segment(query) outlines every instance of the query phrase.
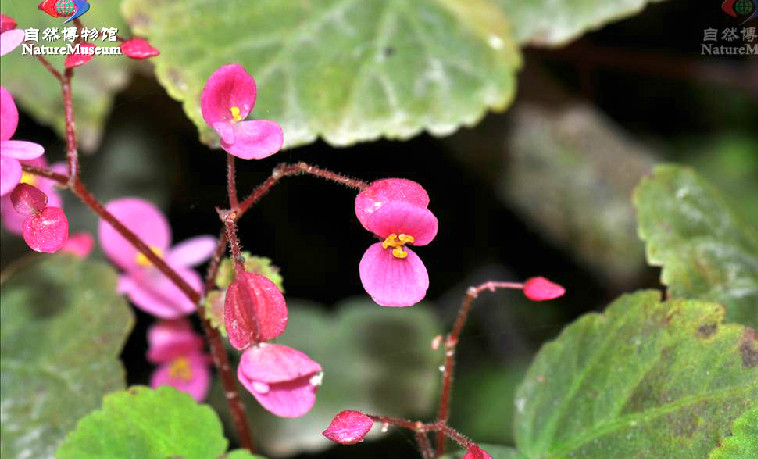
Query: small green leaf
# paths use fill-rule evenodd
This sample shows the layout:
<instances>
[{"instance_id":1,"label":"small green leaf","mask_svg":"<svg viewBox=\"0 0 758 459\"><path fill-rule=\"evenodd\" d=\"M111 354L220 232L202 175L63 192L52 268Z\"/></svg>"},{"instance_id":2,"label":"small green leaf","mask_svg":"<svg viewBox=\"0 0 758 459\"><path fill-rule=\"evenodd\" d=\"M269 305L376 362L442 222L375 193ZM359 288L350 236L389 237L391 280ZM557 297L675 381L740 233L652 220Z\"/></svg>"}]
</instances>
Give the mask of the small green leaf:
<instances>
[{"instance_id":1,"label":"small green leaf","mask_svg":"<svg viewBox=\"0 0 758 459\"><path fill-rule=\"evenodd\" d=\"M209 75L221 65L237 61L253 75L259 86L254 118L271 119L283 125L287 147L308 143L320 136L335 145L346 145L379 137L408 138L425 129L437 135L448 134L460 126L476 123L488 109L504 109L514 96L515 73L521 61L505 17L491 0L323 0L315 1L249 0L161 2L146 0L126 0L122 10L137 33L146 35L162 54L154 59L158 77L171 96L183 102L187 115L198 125L203 141L218 144L217 134L203 122L199 104L201 91Z\"/></svg>"},{"instance_id":2,"label":"small green leaf","mask_svg":"<svg viewBox=\"0 0 758 459\"><path fill-rule=\"evenodd\" d=\"M51 458L55 449L79 418L99 407L104 394L124 387L124 372L118 356L134 321L130 307L116 291L117 274L105 263L79 260L71 255L33 255L22 260L4 271L1 282L1 347L0 358L2 394L2 444L0 456L4 458Z\"/></svg>"},{"instance_id":3,"label":"small green leaf","mask_svg":"<svg viewBox=\"0 0 758 459\"><path fill-rule=\"evenodd\" d=\"M243 250L242 255L245 260L245 267L246 271L264 276L277 286L281 292L284 292L283 281L279 267L274 265L271 259L265 257L255 256ZM234 278L234 264L230 258L224 258L221 262L216 279L216 285L220 288L225 289L230 285Z\"/></svg>"},{"instance_id":4,"label":"small green leaf","mask_svg":"<svg viewBox=\"0 0 758 459\"><path fill-rule=\"evenodd\" d=\"M214 411L207 406L198 404L192 397L169 386L160 386L155 390L145 387L136 386L124 391L116 392L105 396L102 409L91 413L82 419L56 452L56 459L162 459L176 457L188 459L204 459L220 457L225 451L228 443L224 437L221 423Z\"/></svg>"},{"instance_id":5,"label":"small green leaf","mask_svg":"<svg viewBox=\"0 0 758 459\"><path fill-rule=\"evenodd\" d=\"M652 177L643 179L634 192L634 203L638 211L640 237L647 243L647 258L650 265L662 267L661 282L668 287L668 295L673 298L696 298L716 301L726 306L726 319L758 328L758 236L734 214L728 201L715 189L703 180L692 170L672 165L657 166Z\"/></svg>"},{"instance_id":6,"label":"small green leaf","mask_svg":"<svg viewBox=\"0 0 758 459\"><path fill-rule=\"evenodd\" d=\"M114 93L127 83L128 58L116 55L97 56L89 63L74 70L75 76L72 83L74 108L78 139L82 148L89 150L96 148L100 140L102 127L111 108ZM0 75L1 84L13 94L16 101L33 116L42 122L51 125L62 137L65 131L64 112L60 86L57 80L31 55L23 55L20 47L11 53L3 57ZM55 26L59 31L63 27L61 18L51 17L37 8L38 2L29 1L15 2L3 2L3 14L13 17L21 29L34 28L39 30L39 40L35 45L64 46L70 43L63 40L47 41L42 39L44 29ZM119 2L100 2L92 2L92 7L81 19L86 27L98 29L116 27L121 35L127 33L127 28L119 12ZM45 57L58 71L63 72L65 56L51 55ZM102 41L98 38L90 42L99 46L119 46L118 42ZM65 27L74 26L68 23Z\"/></svg>"},{"instance_id":7,"label":"small green leaf","mask_svg":"<svg viewBox=\"0 0 758 459\"><path fill-rule=\"evenodd\" d=\"M722 440L720 445L710 453L709 459L735 459L758 458L758 409L754 409L745 413L734 422L732 426L732 435Z\"/></svg>"},{"instance_id":8,"label":"small green leaf","mask_svg":"<svg viewBox=\"0 0 758 459\"><path fill-rule=\"evenodd\" d=\"M253 455L247 450L242 449L232 450L220 459L265 459L261 456Z\"/></svg>"},{"instance_id":9,"label":"small green leaf","mask_svg":"<svg viewBox=\"0 0 758 459\"><path fill-rule=\"evenodd\" d=\"M740 325L722 324L724 309L719 304L690 300L660 301L660 294L654 290L623 296L610 305L604 314L588 314L566 328L558 339L544 346L534 361L516 395L515 437L518 450L530 458L664 458L704 458L728 432L731 422L747 410L756 408L758 397L758 346L754 330Z\"/></svg>"}]
</instances>

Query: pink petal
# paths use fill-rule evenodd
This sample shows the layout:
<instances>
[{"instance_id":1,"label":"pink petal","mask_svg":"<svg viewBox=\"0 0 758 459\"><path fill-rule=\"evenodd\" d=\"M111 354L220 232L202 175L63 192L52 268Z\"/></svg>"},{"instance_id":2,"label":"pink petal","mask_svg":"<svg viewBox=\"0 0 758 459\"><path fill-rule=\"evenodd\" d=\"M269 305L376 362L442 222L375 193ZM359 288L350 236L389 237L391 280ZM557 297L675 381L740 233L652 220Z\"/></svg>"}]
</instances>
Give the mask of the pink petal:
<instances>
[{"instance_id":1,"label":"pink petal","mask_svg":"<svg viewBox=\"0 0 758 459\"><path fill-rule=\"evenodd\" d=\"M11 52L15 49L24 41L25 35L24 31L20 29L13 29L0 34L0 56L4 56Z\"/></svg>"},{"instance_id":2,"label":"pink petal","mask_svg":"<svg viewBox=\"0 0 758 459\"><path fill-rule=\"evenodd\" d=\"M231 344L238 349L244 349L257 342L268 341L282 334L286 328L288 321L288 311L284 297L276 285L264 276L246 272L238 272L237 277L229 286L226 293L224 308L224 323Z\"/></svg>"},{"instance_id":3,"label":"pink petal","mask_svg":"<svg viewBox=\"0 0 758 459\"><path fill-rule=\"evenodd\" d=\"M219 135L222 143L230 144L234 142L236 137L235 132L234 124L227 122L217 122L213 124L213 127Z\"/></svg>"},{"instance_id":4,"label":"pink petal","mask_svg":"<svg viewBox=\"0 0 758 459\"><path fill-rule=\"evenodd\" d=\"M0 197L0 221L2 222L2 226L12 234L21 235L22 233L23 223L26 217L23 216L15 211L12 203L10 199L10 193Z\"/></svg>"},{"instance_id":5,"label":"pink petal","mask_svg":"<svg viewBox=\"0 0 758 459\"><path fill-rule=\"evenodd\" d=\"M277 123L273 121L263 120L251 120L237 123L233 125L234 131L234 141L230 143L225 141L222 137L221 147L230 154L245 160L256 159L263 159L276 153L283 147L283 132L281 126Z\"/></svg>"},{"instance_id":6,"label":"pink petal","mask_svg":"<svg viewBox=\"0 0 758 459\"><path fill-rule=\"evenodd\" d=\"M44 147L34 142L10 140L5 140L0 143L0 155L13 158L20 160L28 160L36 158L42 155L45 151Z\"/></svg>"},{"instance_id":7,"label":"pink petal","mask_svg":"<svg viewBox=\"0 0 758 459\"><path fill-rule=\"evenodd\" d=\"M146 40L142 38L133 38L122 43L121 48L123 54L132 59L138 60L142 60L159 55L159 51Z\"/></svg>"},{"instance_id":8,"label":"pink petal","mask_svg":"<svg viewBox=\"0 0 758 459\"><path fill-rule=\"evenodd\" d=\"M195 311L196 307L184 294L181 290L155 268L144 268L129 272L120 278L119 291L126 294L137 307L148 313L163 319L175 319ZM200 291L202 284L202 280L198 274L191 270L183 267L172 266L176 272L196 290Z\"/></svg>"},{"instance_id":9,"label":"pink petal","mask_svg":"<svg viewBox=\"0 0 758 459\"><path fill-rule=\"evenodd\" d=\"M148 328L148 349L147 356L148 360L154 363L159 363L173 360L180 356L195 353L202 351L204 342L202 338L193 330L189 321L185 319L179 319L175 320L164 320L157 322Z\"/></svg>"},{"instance_id":10,"label":"pink petal","mask_svg":"<svg viewBox=\"0 0 758 459\"><path fill-rule=\"evenodd\" d=\"M478 445L472 445L467 451L464 455L462 459L492 459L490 455L486 451L482 450Z\"/></svg>"},{"instance_id":11,"label":"pink petal","mask_svg":"<svg viewBox=\"0 0 758 459\"><path fill-rule=\"evenodd\" d=\"M11 193L10 197L14 210L25 217L33 215L40 212L47 206L48 198L42 191L35 187L24 183L19 183Z\"/></svg>"},{"instance_id":12,"label":"pink petal","mask_svg":"<svg viewBox=\"0 0 758 459\"><path fill-rule=\"evenodd\" d=\"M389 201L402 201L419 207L426 208L430 202L429 197L426 191L422 186L415 182L410 180L399 178L381 179L373 182L356 196L355 203L355 212L358 219L365 228L370 231L366 224L366 220L377 210Z\"/></svg>"},{"instance_id":13,"label":"pink petal","mask_svg":"<svg viewBox=\"0 0 758 459\"><path fill-rule=\"evenodd\" d=\"M0 86L0 141L9 140L13 135L17 127L19 117L17 108L11 94L3 87Z\"/></svg>"},{"instance_id":14,"label":"pink petal","mask_svg":"<svg viewBox=\"0 0 758 459\"><path fill-rule=\"evenodd\" d=\"M23 224L25 217L21 215L14 210L10 198L10 194L0 197L0 213L2 216L2 225L10 232L21 236ZM35 176L29 182L35 186L48 196L48 206L62 208L62 201L55 181L42 177ZM19 163L43 168L47 166L44 156L35 159L22 161ZM60 250L65 250L72 239L70 235L64 247ZM23 174L21 183L26 183Z\"/></svg>"},{"instance_id":15,"label":"pink petal","mask_svg":"<svg viewBox=\"0 0 758 459\"><path fill-rule=\"evenodd\" d=\"M13 18L4 14L0 13L0 34L5 32L16 28L17 24Z\"/></svg>"},{"instance_id":16,"label":"pink petal","mask_svg":"<svg viewBox=\"0 0 758 459\"><path fill-rule=\"evenodd\" d=\"M0 196L4 196L11 192L20 181L23 174L21 165L17 159L6 157L0 157Z\"/></svg>"},{"instance_id":17,"label":"pink petal","mask_svg":"<svg viewBox=\"0 0 758 459\"><path fill-rule=\"evenodd\" d=\"M207 261L213 254L215 250L217 242L215 238L211 236L198 236L184 241L176 245L170 250L166 256L166 260L179 266L192 267Z\"/></svg>"},{"instance_id":18,"label":"pink petal","mask_svg":"<svg viewBox=\"0 0 758 459\"><path fill-rule=\"evenodd\" d=\"M368 217L366 221L366 227L372 232L384 239L391 234L404 234L413 236L414 240L413 245L425 245L432 241L438 232L438 221L432 212L427 209L415 206L406 202L398 201L392 201L387 203Z\"/></svg>"},{"instance_id":19,"label":"pink petal","mask_svg":"<svg viewBox=\"0 0 758 459\"><path fill-rule=\"evenodd\" d=\"M412 306L423 299L429 286L429 280L426 268L421 260L411 249L405 248L408 254L405 258L401 259L392 255L392 250L383 248L381 243L375 243L368 248L359 264L359 274L364 288L376 303L382 306L392 306L399 307Z\"/></svg>"},{"instance_id":20,"label":"pink petal","mask_svg":"<svg viewBox=\"0 0 758 459\"><path fill-rule=\"evenodd\" d=\"M85 64L91 61L94 57L94 53L92 54L87 53L85 49L96 48L97 46L91 43L84 42L79 44L80 48L80 52L71 54L68 55L65 60L64 65L67 69L77 67Z\"/></svg>"},{"instance_id":21,"label":"pink petal","mask_svg":"<svg viewBox=\"0 0 758 459\"><path fill-rule=\"evenodd\" d=\"M149 246L156 248L162 252L166 252L170 245L171 239L171 231L166 219L160 211L149 202L136 198L123 198L109 202L105 208ZM119 234L105 221L99 220L99 237L102 248L111 261L126 271L143 268L137 263L138 251L125 239Z\"/></svg>"},{"instance_id":22,"label":"pink petal","mask_svg":"<svg viewBox=\"0 0 758 459\"><path fill-rule=\"evenodd\" d=\"M86 258L91 251L94 245L94 239L88 232L80 232L69 236L69 238L61 249L62 251L71 253L82 259Z\"/></svg>"},{"instance_id":23,"label":"pink petal","mask_svg":"<svg viewBox=\"0 0 758 459\"><path fill-rule=\"evenodd\" d=\"M374 421L368 416L362 412L347 410L339 413L334 417L327 429L323 431L323 435L334 442L346 445L355 444L363 440L371 429Z\"/></svg>"},{"instance_id":24,"label":"pink petal","mask_svg":"<svg viewBox=\"0 0 758 459\"><path fill-rule=\"evenodd\" d=\"M29 217L24 221L22 233L25 242L34 250L38 252L54 253L62 247L68 236L69 225L66 217L64 213L61 209L54 207L47 207L40 212Z\"/></svg>"},{"instance_id":25,"label":"pink petal","mask_svg":"<svg viewBox=\"0 0 758 459\"><path fill-rule=\"evenodd\" d=\"M535 277L527 280L524 285L523 290L524 293L527 298L533 301L545 301L554 299L560 297L565 293L565 289L561 286L550 281L543 277Z\"/></svg>"},{"instance_id":26,"label":"pink petal","mask_svg":"<svg viewBox=\"0 0 758 459\"><path fill-rule=\"evenodd\" d=\"M155 388L161 385L166 385L174 387L178 390L189 394L198 402L202 401L207 395L210 384L210 380L209 361L208 357L200 353L193 353L188 355L179 357L177 360L167 362L162 364L152 374L150 386ZM178 359L185 359L179 363L184 371L176 372L176 365ZM181 374L186 370L188 374Z\"/></svg>"},{"instance_id":27,"label":"pink petal","mask_svg":"<svg viewBox=\"0 0 758 459\"><path fill-rule=\"evenodd\" d=\"M230 109L234 106L239 107L241 119L245 119L253 108L256 96L256 86L253 77L249 75L241 65L235 63L225 65L217 69L208 79L202 93L201 100L202 115L207 124L211 126L220 121L229 123L233 121Z\"/></svg>"}]
</instances>

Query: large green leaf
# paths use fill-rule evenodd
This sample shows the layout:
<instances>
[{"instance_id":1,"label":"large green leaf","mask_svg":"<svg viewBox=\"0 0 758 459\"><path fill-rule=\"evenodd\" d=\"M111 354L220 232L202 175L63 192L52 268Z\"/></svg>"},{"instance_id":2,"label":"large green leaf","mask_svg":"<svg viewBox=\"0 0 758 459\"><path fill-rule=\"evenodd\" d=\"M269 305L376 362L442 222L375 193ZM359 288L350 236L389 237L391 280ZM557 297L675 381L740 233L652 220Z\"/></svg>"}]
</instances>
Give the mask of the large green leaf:
<instances>
[{"instance_id":1,"label":"large green leaf","mask_svg":"<svg viewBox=\"0 0 758 459\"><path fill-rule=\"evenodd\" d=\"M500 4L513 26L515 35L519 43L543 45L560 45L590 30L598 28L608 22L636 14L649 3L657 2L662 0L534 0L530 1L518 0L493 0Z\"/></svg>"},{"instance_id":2,"label":"large green leaf","mask_svg":"<svg viewBox=\"0 0 758 459\"><path fill-rule=\"evenodd\" d=\"M255 433L264 449L276 455L288 455L301 450L316 450L332 445L321 433L329 424L336 413L348 408L385 415L420 418L433 409L440 374L438 368L442 360L441 351L433 351L430 347L431 339L442 331L428 304L420 304L410 308L381 308L369 300L357 299L340 303L335 316L322 312L323 308L297 301L289 302L290 318L287 330L278 342L292 346L304 352L322 365L324 372L323 384L319 390L314 408L303 417L292 419L278 418L261 408L250 394L242 394L250 409ZM224 413L227 406L219 389L215 394L216 406Z\"/></svg>"},{"instance_id":3,"label":"large green leaf","mask_svg":"<svg viewBox=\"0 0 758 459\"><path fill-rule=\"evenodd\" d=\"M530 458L676 458L689 459L704 458L729 431L731 422L747 410L758 408L758 353L755 331L741 325L723 324L724 310L719 304L690 300L661 301L657 291L646 291L622 297L610 305L604 314L588 314L566 328L558 339L543 346L516 395L515 437L518 450Z\"/></svg>"},{"instance_id":4,"label":"large green leaf","mask_svg":"<svg viewBox=\"0 0 758 459\"><path fill-rule=\"evenodd\" d=\"M733 459L758 458L758 408L747 412L735 421L732 427L732 435L727 438L722 440L720 445L710 453L709 459Z\"/></svg>"},{"instance_id":5,"label":"large green leaf","mask_svg":"<svg viewBox=\"0 0 758 459\"><path fill-rule=\"evenodd\" d=\"M114 55L95 57L90 63L75 69L75 76L72 84L75 116L78 138L82 147L91 150L99 143L102 127L112 105L113 94L126 84L128 63L126 57ZM22 55L22 47L3 57L0 72L0 81L9 90L20 105L41 122L52 125L59 134L63 135L65 129L63 103L59 84L47 70L31 55ZM44 29L51 27L62 29L63 18L53 18L38 9L36 1L7 1L2 4L2 13L13 17L22 29L34 28L39 29L39 45L54 46L65 46L69 41L59 40L50 42L42 39ZM80 18L88 28L116 27L123 36L128 30L119 12L119 2L91 2L92 8ZM49 55L46 59L62 73L65 56ZM99 46L119 46L118 42L101 41L98 37L93 43Z\"/></svg>"},{"instance_id":6,"label":"large green leaf","mask_svg":"<svg viewBox=\"0 0 758 459\"><path fill-rule=\"evenodd\" d=\"M424 129L439 135L450 133L460 125L471 125L481 118L488 108L502 109L511 101L514 91L514 74L521 61L504 16L490 0L332 0L304 1L274 0L177 1L126 0L122 10L137 33L146 35L162 54L154 60L158 77L171 96L181 100L188 115L198 126L203 140L217 144L217 135L203 122L198 101L207 77L218 67L229 62L240 62L255 78L259 86L255 117L275 120L283 125L286 145L291 146L312 142L320 135L332 144L345 145L382 136L405 139Z\"/></svg>"},{"instance_id":7,"label":"large green leaf","mask_svg":"<svg viewBox=\"0 0 758 459\"><path fill-rule=\"evenodd\" d=\"M67 255L35 256L23 260L3 273L1 284L1 348L0 358L2 394L2 445L0 456L10 459L31 458L37 459L50 458L65 434L72 429L79 418L99 407L103 394L124 387L124 371L117 357L134 321L130 308L122 297L116 294L116 272L101 262L82 261Z\"/></svg>"},{"instance_id":8,"label":"large green leaf","mask_svg":"<svg viewBox=\"0 0 758 459\"><path fill-rule=\"evenodd\" d=\"M652 177L644 179L634 192L634 203L638 211L640 237L647 242L647 257L650 264L662 267L661 282L668 286L669 297L706 299L720 302L726 307L728 320L758 327L758 238L753 230L745 225L732 211L729 202L715 189L703 180L692 170L672 165L664 165L656 168Z\"/></svg>"},{"instance_id":9,"label":"large green leaf","mask_svg":"<svg viewBox=\"0 0 758 459\"><path fill-rule=\"evenodd\" d=\"M145 387L136 386L127 390L109 394L103 400L102 410L95 411L82 419L56 452L56 459L162 459L174 457L189 459L211 459L221 456L226 450L228 441L224 437L221 423L215 412L207 406L198 404L192 397L169 386L160 386L155 390ZM242 453L233 453L232 457L247 457Z\"/></svg>"}]
</instances>

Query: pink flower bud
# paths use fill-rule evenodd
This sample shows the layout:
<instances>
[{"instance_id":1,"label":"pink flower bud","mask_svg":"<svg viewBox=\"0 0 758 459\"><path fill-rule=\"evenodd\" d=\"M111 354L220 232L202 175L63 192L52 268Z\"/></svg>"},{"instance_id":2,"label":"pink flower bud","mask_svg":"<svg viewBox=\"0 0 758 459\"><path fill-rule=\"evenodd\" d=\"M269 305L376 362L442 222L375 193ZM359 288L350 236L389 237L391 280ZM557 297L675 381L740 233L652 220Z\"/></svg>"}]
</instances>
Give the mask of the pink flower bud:
<instances>
[{"instance_id":1,"label":"pink flower bud","mask_svg":"<svg viewBox=\"0 0 758 459\"><path fill-rule=\"evenodd\" d=\"M11 193L10 197L14 210L25 217L33 215L40 212L47 206L48 198L46 194L34 186L23 183L19 183Z\"/></svg>"},{"instance_id":2,"label":"pink flower bud","mask_svg":"<svg viewBox=\"0 0 758 459\"><path fill-rule=\"evenodd\" d=\"M63 211L56 207L46 207L40 212L28 217L23 224L22 232L23 238L30 248L38 252L53 253L62 247L66 241L68 236L69 225L66 217Z\"/></svg>"},{"instance_id":3,"label":"pink flower bud","mask_svg":"<svg viewBox=\"0 0 758 459\"><path fill-rule=\"evenodd\" d=\"M132 59L138 60L142 60L159 55L159 51L146 40L142 38L133 38L122 43L121 47L123 54Z\"/></svg>"},{"instance_id":4,"label":"pink flower bud","mask_svg":"<svg viewBox=\"0 0 758 459\"><path fill-rule=\"evenodd\" d=\"M361 412L351 410L347 410L339 413L335 416L329 426L323 433L325 437L334 442L346 445L355 444L363 440L373 425L373 420L368 416Z\"/></svg>"},{"instance_id":5,"label":"pink flower bud","mask_svg":"<svg viewBox=\"0 0 758 459\"><path fill-rule=\"evenodd\" d=\"M469 447L462 459L492 459L490 455L485 451L481 449L478 445L474 445Z\"/></svg>"},{"instance_id":6,"label":"pink flower bud","mask_svg":"<svg viewBox=\"0 0 758 459\"><path fill-rule=\"evenodd\" d=\"M288 321L288 311L284 297L276 285L267 278L261 275L239 271L236 278L229 286L226 294L224 308L224 323L231 344L238 349L244 349L258 342L268 341L282 334L286 328Z\"/></svg>"},{"instance_id":7,"label":"pink flower bud","mask_svg":"<svg viewBox=\"0 0 758 459\"><path fill-rule=\"evenodd\" d=\"M91 251L94 245L94 239L88 232L80 232L70 236L64 245L61 249L62 251L74 254L78 257L83 259L87 257Z\"/></svg>"},{"instance_id":8,"label":"pink flower bud","mask_svg":"<svg viewBox=\"0 0 758 459\"><path fill-rule=\"evenodd\" d=\"M82 51L86 48L96 48L95 44L85 42L79 44L80 48L80 52L76 53L69 54L66 58L64 64L66 68L72 68L80 66L85 64L92 60L94 56L94 53L91 54L85 51Z\"/></svg>"},{"instance_id":9,"label":"pink flower bud","mask_svg":"<svg viewBox=\"0 0 758 459\"><path fill-rule=\"evenodd\" d=\"M17 25L13 18L4 14L0 14L0 33L3 33L7 31L15 29Z\"/></svg>"},{"instance_id":10,"label":"pink flower bud","mask_svg":"<svg viewBox=\"0 0 758 459\"><path fill-rule=\"evenodd\" d=\"M560 297L565 293L565 289L561 286L550 281L543 277L535 277L527 280L523 287L523 292L527 298L533 301L544 301L554 299Z\"/></svg>"}]
</instances>

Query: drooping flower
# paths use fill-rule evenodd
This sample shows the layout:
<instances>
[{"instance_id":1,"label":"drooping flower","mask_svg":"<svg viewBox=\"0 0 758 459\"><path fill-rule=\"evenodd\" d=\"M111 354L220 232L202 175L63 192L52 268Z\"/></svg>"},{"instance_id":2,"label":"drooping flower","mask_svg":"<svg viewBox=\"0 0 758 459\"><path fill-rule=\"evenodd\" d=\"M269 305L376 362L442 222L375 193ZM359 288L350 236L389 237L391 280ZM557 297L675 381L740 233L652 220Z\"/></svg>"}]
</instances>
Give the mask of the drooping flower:
<instances>
[{"instance_id":1,"label":"drooping flower","mask_svg":"<svg viewBox=\"0 0 758 459\"><path fill-rule=\"evenodd\" d=\"M45 151L41 145L31 142L14 140L10 140L17 128L19 117L15 103L11 95L5 88L0 86L0 196L10 193L22 177L23 173L20 160L30 160L40 157Z\"/></svg>"},{"instance_id":2,"label":"drooping flower","mask_svg":"<svg viewBox=\"0 0 758 459\"><path fill-rule=\"evenodd\" d=\"M562 296L565 292L565 288L559 285L554 283L543 277L534 277L529 279L525 282L522 290L527 298L533 301L545 301L554 299Z\"/></svg>"},{"instance_id":3,"label":"drooping flower","mask_svg":"<svg viewBox=\"0 0 758 459\"><path fill-rule=\"evenodd\" d=\"M438 226L437 218L426 207L429 201L428 196L421 186L414 182L402 179L387 179L375 182L358 194L355 204L356 215L365 228L379 237L381 241L370 246L361 259L359 266L359 274L364 288L376 303L382 306L394 306L398 307L411 306L424 298L429 284L428 273L421 259L407 245L425 245L431 242L437 234Z\"/></svg>"},{"instance_id":4,"label":"drooping flower","mask_svg":"<svg viewBox=\"0 0 758 459\"><path fill-rule=\"evenodd\" d=\"M56 181L43 177L23 172L19 183L26 184L34 186L44 193L48 198L48 206L62 208L62 200L58 190ZM0 197L0 214L2 217L2 224L7 230L13 234L21 235L23 224L25 217L14 210L9 193L7 195ZM47 168L47 163L44 157L39 157L35 159L19 161L23 165L28 165L43 168ZM57 163L52 165L51 169L56 172L63 173L67 172L65 163Z\"/></svg>"},{"instance_id":5,"label":"drooping flower","mask_svg":"<svg viewBox=\"0 0 758 459\"><path fill-rule=\"evenodd\" d=\"M135 248L105 221L101 220L99 224L99 239L106 256L124 272L119 279L119 291L126 294L135 305L147 312L161 318L170 319L178 318L195 310L195 305L170 280L157 270L145 256ZM215 248L215 239L210 236L198 236L171 247L171 231L166 219L158 209L148 202L137 198L122 198L109 203L105 208L148 245L155 254L163 258L190 286L199 291L202 285L201 277L190 268L207 260L212 254Z\"/></svg>"},{"instance_id":6,"label":"drooping flower","mask_svg":"<svg viewBox=\"0 0 758 459\"><path fill-rule=\"evenodd\" d=\"M68 239L61 249L61 251L71 253L82 259L86 258L91 251L94 245L94 239L88 232L79 232L70 235Z\"/></svg>"},{"instance_id":7,"label":"drooping flower","mask_svg":"<svg viewBox=\"0 0 758 459\"><path fill-rule=\"evenodd\" d=\"M125 41L120 46L123 53L125 55L131 59L138 60L142 60L157 56L161 53L145 39L136 37Z\"/></svg>"},{"instance_id":8,"label":"drooping flower","mask_svg":"<svg viewBox=\"0 0 758 459\"><path fill-rule=\"evenodd\" d=\"M201 103L202 115L206 123L215 129L221 139L221 147L229 153L242 159L261 159L272 155L279 151L283 144L283 130L277 122L266 120L245 120L252 110L256 99L256 83L240 64L226 64L217 69L208 79L202 93Z\"/></svg>"},{"instance_id":9,"label":"drooping flower","mask_svg":"<svg viewBox=\"0 0 758 459\"><path fill-rule=\"evenodd\" d=\"M322 433L325 437L334 442L346 445L355 444L363 440L371 429L374 421L368 416L362 412L350 410L346 410L339 413L335 416L329 426Z\"/></svg>"},{"instance_id":10,"label":"drooping flower","mask_svg":"<svg viewBox=\"0 0 758 459\"><path fill-rule=\"evenodd\" d=\"M303 353L285 345L261 343L247 349L242 355L238 369L238 379L265 409L280 417L300 417L307 413L313 406L317 389L321 384L323 374L321 366Z\"/></svg>"},{"instance_id":11,"label":"drooping flower","mask_svg":"<svg viewBox=\"0 0 758 459\"><path fill-rule=\"evenodd\" d=\"M282 334L287 327L288 319L288 311L284 297L278 287L265 276L238 270L236 279L230 284L226 292L224 307L224 324L230 343L236 348L242 350L256 343L267 341L275 338Z\"/></svg>"},{"instance_id":12,"label":"drooping flower","mask_svg":"<svg viewBox=\"0 0 758 459\"><path fill-rule=\"evenodd\" d=\"M203 339L194 332L189 322L183 319L168 321L160 321L151 326L148 330L148 348L147 357L149 361L158 365L151 377L151 387L155 388L161 385L169 385L181 391L190 394L196 401L202 401L207 395L210 384L210 359L203 351Z\"/></svg>"},{"instance_id":13,"label":"drooping flower","mask_svg":"<svg viewBox=\"0 0 758 459\"><path fill-rule=\"evenodd\" d=\"M12 51L20 45L24 41L25 35L24 31L16 27L17 25L13 18L3 14L0 14L0 56L4 56Z\"/></svg>"},{"instance_id":14,"label":"drooping flower","mask_svg":"<svg viewBox=\"0 0 758 459\"><path fill-rule=\"evenodd\" d=\"M74 68L85 64L91 61L95 55L93 48L98 48L95 44L87 42L78 43L79 47L78 52L72 53L67 56L64 62L65 68Z\"/></svg>"},{"instance_id":15,"label":"drooping flower","mask_svg":"<svg viewBox=\"0 0 758 459\"><path fill-rule=\"evenodd\" d=\"M462 459L493 459L486 451L482 449L477 445L471 445L467 450Z\"/></svg>"},{"instance_id":16,"label":"drooping flower","mask_svg":"<svg viewBox=\"0 0 758 459\"><path fill-rule=\"evenodd\" d=\"M24 217L22 228L22 236L29 247L38 252L54 253L60 249L67 240L69 225L66 217L62 210L56 207L48 206L48 197L36 187L26 184L18 184L10 195L14 210Z\"/></svg>"}]
</instances>

